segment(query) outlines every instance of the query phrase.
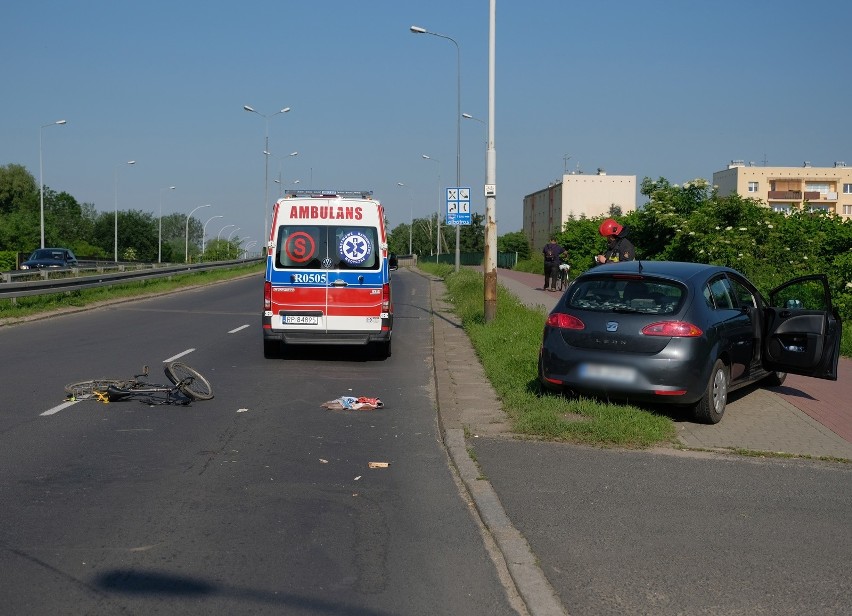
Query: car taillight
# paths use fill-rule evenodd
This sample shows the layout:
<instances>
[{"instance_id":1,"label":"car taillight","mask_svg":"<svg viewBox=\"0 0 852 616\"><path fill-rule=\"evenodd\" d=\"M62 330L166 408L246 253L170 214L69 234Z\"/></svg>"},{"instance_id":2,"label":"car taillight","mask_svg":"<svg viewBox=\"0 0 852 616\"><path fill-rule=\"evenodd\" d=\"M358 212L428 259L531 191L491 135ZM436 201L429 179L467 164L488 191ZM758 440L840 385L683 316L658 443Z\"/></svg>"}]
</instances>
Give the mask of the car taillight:
<instances>
[{"instance_id":1,"label":"car taillight","mask_svg":"<svg viewBox=\"0 0 852 616\"><path fill-rule=\"evenodd\" d=\"M665 321L651 324L646 326L641 330L642 334L650 336L675 337L697 337L702 335L703 331L698 327L690 323L681 321Z\"/></svg>"},{"instance_id":2,"label":"car taillight","mask_svg":"<svg viewBox=\"0 0 852 616\"><path fill-rule=\"evenodd\" d=\"M389 283L384 283L382 291L382 312L389 313L390 311L390 287Z\"/></svg>"},{"instance_id":3,"label":"car taillight","mask_svg":"<svg viewBox=\"0 0 852 616\"><path fill-rule=\"evenodd\" d=\"M268 311L272 309L271 293L271 282L264 282L264 310Z\"/></svg>"},{"instance_id":4,"label":"car taillight","mask_svg":"<svg viewBox=\"0 0 852 616\"><path fill-rule=\"evenodd\" d=\"M547 326L559 329L564 329L583 330L585 327L584 323L579 319L571 315L560 313L551 313L548 317L546 323Z\"/></svg>"}]
</instances>

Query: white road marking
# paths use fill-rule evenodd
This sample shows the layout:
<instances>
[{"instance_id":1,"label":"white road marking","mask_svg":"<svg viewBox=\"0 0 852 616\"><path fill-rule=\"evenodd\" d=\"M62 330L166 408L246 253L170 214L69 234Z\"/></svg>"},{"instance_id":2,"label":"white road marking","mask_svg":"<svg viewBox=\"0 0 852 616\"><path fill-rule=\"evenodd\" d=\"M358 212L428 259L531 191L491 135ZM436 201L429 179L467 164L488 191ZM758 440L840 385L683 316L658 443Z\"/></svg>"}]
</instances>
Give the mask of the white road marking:
<instances>
[{"instance_id":1,"label":"white road marking","mask_svg":"<svg viewBox=\"0 0 852 616\"><path fill-rule=\"evenodd\" d=\"M42 416L47 416L52 415L81 401L86 398L81 397L75 400L71 400L59 405L52 408L40 414Z\"/></svg>"},{"instance_id":2,"label":"white road marking","mask_svg":"<svg viewBox=\"0 0 852 616\"><path fill-rule=\"evenodd\" d=\"M249 327L251 325L246 324L239 327L229 331L226 333L232 334L242 330Z\"/></svg>"},{"instance_id":3,"label":"white road marking","mask_svg":"<svg viewBox=\"0 0 852 616\"><path fill-rule=\"evenodd\" d=\"M197 349L193 348L191 348L184 351L164 360L163 359L163 363L167 363L173 361L190 353L195 351Z\"/></svg>"}]
</instances>

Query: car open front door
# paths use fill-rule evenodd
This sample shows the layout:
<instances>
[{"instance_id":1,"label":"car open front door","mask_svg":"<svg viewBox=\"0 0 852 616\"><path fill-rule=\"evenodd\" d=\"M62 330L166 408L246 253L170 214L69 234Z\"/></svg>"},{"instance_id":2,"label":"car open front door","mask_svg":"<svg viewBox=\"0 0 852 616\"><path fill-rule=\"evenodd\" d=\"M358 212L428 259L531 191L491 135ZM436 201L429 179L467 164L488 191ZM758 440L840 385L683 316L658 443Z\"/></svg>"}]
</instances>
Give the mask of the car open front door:
<instances>
[{"instance_id":1,"label":"car open front door","mask_svg":"<svg viewBox=\"0 0 852 616\"><path fill-rule=\"evenodd\" d=\"M769 295L769 306L765 308L766 321L766 331L763 341L763 364L766 370L784 372L837 381L837 370L840 351L841 321L837 312L833 307L826 274L816 274L791 280L772 290Z\"/></svg>"}]
</instances>

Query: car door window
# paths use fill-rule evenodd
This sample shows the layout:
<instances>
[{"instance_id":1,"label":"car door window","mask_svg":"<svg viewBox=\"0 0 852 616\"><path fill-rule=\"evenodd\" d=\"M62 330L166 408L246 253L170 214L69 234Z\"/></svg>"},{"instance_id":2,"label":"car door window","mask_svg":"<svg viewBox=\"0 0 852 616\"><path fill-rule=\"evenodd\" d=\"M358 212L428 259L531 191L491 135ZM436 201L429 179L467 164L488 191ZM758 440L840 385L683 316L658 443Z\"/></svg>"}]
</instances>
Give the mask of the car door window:
<instances>
[{"instance_id":1,"label":"car door window","mask_svg":"<svg viewBox=\"0 0 852 616\"><path fill-rule=\"evenodd\" d=\"M733 291L727 278L725 277L717 277L709 282L709 294L712 299L715 309L732 309L735 307L732 299Z\"/></svg>"},{"instance_id":2,"label":"car door window","mask_svg":"<svg viewBox=\"0 0 852 616\"><path fill-rule=\"evenodd\" d=\"M741 282L734 278L730 278L730 282L735 297L738 302L740 307L758 307L757 299L750 289Z\"/></svg>"}]
</instances>

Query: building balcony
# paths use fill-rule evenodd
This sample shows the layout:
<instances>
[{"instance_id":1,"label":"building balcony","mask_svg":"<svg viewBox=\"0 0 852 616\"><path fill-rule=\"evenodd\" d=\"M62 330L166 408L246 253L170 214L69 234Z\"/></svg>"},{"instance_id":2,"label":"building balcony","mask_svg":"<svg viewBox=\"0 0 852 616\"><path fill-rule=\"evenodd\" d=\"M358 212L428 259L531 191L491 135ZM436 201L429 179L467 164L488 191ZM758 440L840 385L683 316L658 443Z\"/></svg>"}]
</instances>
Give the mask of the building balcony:
<instances>
[{"instance_id":1,"label":"building balcony","mask_svg":"<svg viewBox=\"0 0 852 616\"><path fill-rule=\"evenodd\" d=\"M803 193L800 191L777 191L770 190L768 193L768 199L771 200L797 201L801 201L803 198Z\"/></svg>"}]
</instances>

